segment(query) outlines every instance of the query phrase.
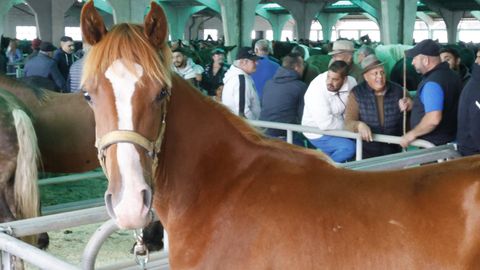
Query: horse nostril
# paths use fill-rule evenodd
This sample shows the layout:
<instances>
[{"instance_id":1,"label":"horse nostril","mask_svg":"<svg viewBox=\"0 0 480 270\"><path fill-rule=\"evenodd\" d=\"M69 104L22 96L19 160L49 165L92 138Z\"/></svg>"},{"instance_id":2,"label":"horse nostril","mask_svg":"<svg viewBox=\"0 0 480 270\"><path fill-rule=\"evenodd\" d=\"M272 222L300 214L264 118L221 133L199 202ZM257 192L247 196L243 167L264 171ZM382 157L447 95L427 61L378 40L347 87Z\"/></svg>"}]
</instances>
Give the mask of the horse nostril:
<instances>
[{"instance_id":1,"label":"horse nostril","mask_svg":"<svg viewBox=\"0 0 480 270\"><path fill-rule=\"evenodd\" d=\"M150 188L148 188L141 191L142 192L143 202L146 208L150 209L152 201L152 193Z\"/></svg>"},{"instance_id":2,"label":"horse nostril","mask_svg":"<svg viewBox=\"0 0 480 270\"><path fill-rule=\"evenodd\" d=\"M114 210L113 211L112 194L110 193L105 193L105 198L104 196L105 204L107 212L112 219L115 219L116 217Z\"/></svg>"}]
</instances>

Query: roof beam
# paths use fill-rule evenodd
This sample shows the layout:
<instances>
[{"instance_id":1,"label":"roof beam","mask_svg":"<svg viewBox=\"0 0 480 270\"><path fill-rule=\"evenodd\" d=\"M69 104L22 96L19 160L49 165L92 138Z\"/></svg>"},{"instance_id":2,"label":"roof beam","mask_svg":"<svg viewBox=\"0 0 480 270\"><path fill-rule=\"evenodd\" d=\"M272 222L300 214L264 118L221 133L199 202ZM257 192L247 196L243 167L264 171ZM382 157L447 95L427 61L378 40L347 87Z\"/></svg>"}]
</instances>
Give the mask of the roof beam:
<instances>
[{"instance_id":1,"label":"roof beam","mask_svg":"<svg viewBox=\"0 0 480 270\"><path fill-rule=\"evenodd\" d=\"M365 12L378 19L380 18L379 15L378 10L380 10L380 6L378 2L379 1L371 0L351 0L352 3L358 6L364 10Z\"/></svg>"},{"instance_id":2,"label":"roof beam","mask_svg":"<svg viewBox=\"0 0 480 270\"><path fill-rule=\"evenodd\" d=\"M424 22L430 27L432 24L433 26L434 20L429 15L424 12L417 12L416 14L418 18Z\"/></svg>"}]
</instances>

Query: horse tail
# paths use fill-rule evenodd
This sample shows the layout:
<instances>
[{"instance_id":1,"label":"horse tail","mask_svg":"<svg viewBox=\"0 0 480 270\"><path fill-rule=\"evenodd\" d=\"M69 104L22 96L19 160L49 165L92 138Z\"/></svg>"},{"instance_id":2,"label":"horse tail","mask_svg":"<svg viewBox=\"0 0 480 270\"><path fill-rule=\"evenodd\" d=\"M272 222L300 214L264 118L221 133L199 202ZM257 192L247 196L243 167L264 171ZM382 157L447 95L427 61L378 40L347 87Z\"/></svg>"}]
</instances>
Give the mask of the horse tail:
<instances>
[{"instance_id":1,"label":"horse tail","mask_svg":"<svg viewBox=\"0 0 480 270\"><path fill-rule=\"evenodd\" d=\"M39 216L40 211L38 183L38 171L37 164L39 156L39 151L36 134L30 118L23 110L15 109L12 112L16 129L19 150L17 157L17 163L15 175L14 190L14 196L17 213L16 218L21 219L29 218Z\"/></svg>"}]
</instances>

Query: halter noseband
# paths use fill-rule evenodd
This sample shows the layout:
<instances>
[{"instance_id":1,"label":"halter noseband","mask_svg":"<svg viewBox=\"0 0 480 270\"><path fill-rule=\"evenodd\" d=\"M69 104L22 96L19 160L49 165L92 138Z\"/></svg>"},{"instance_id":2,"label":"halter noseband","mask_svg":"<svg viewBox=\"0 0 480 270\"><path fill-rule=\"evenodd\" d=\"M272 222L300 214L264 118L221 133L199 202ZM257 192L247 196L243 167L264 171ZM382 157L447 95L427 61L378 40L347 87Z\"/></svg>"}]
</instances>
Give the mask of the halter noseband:
<instances>
[{"instance_id":1,"label":"halter noseband","mask_svg":"<svg viewBox=\"0 0 480 270\"><path fill-rule=\"evenodd\" d=\"M106 159L106 151L109 146L119 143L129 143L137 145L145 149L148 155L152 160L152 166L151 177L153 178L158 166L158 155L161 151L161 147L165 131L166 123L167 105L170 93L163 89L161 93L166 92L166 97L162 104L162 119L159 134L155 141L150 141L142 135L137 132L129 130L115 130L107 133L102 137L97 139L95 145L98 150L98 159L106 177L108 178L105 161Z\"/></svg>"}]
</instances>

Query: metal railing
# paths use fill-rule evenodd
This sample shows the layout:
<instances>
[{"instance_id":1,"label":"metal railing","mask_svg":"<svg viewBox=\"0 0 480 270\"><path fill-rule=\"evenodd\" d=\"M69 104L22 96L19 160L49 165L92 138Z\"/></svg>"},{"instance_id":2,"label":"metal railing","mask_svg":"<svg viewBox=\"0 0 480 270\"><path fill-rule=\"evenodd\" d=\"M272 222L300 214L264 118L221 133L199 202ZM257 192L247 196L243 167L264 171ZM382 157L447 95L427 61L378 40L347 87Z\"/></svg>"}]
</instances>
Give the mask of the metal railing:
<instances>
[{"instance_id":1,"label":"metal railing","mask_svg":"<svg viewBox=\"0 0 480 270\"><path fill-rule=\"evenodd\" d=\"M0 223L0 250L2 254L0 261L0 269L2 269L2 265L9 270L10 263L10 254L18 257L25 261L42 269L57 270L73 270L86 269L90 270L94 268L95 259L105 239L118 229L107 213L106 207L98 207L52 215L33 218L5 223ZM82 258L82 268L64 261L46 252L15 238L55 230L60 230L94 223L103 222L105 223L93 234L84 250ZM154 265L168 265L167 252L160 252L160 255L155 257L161 261ZM122 262L121 265L127 267L132 267L136 265L132 254L132 262ZM110 266L105 266L101 269L119 269L117 265Z\"/></svg>"},{"instance_id":2,"label":"metal railing","mask_svg":"<svg viewBox=\"0 0 480 270\"><path fill-rule=\"evenodd\" d=\"M266 121L254 120L248 120L249 123L256 127L269 128L284 130L288 133L286 139L288 143L293 143L293 132L303 132L319 134L339 137L348 138L356 140L356 160L362 160L362 148L363 142L359 133L356 133L344 130L322 130L318 128L306 126L292 124L271 122ZM373 141L378 142L393 144L400 144L401 137L388 135L379 134L373 134ZM425 140L417 139L410 144L413 146L424 148L430 148L435 146L435 145Z\"/></svg>"}]
</instances>

